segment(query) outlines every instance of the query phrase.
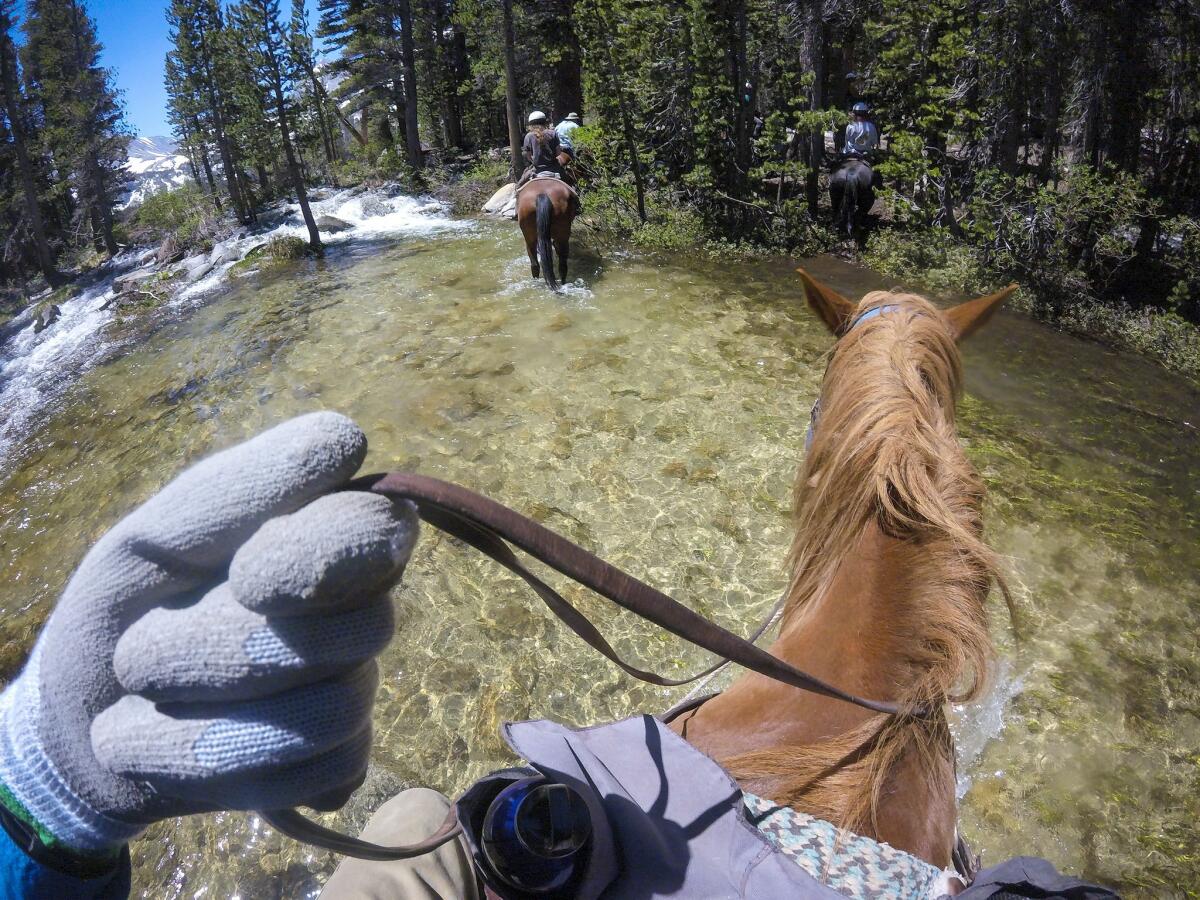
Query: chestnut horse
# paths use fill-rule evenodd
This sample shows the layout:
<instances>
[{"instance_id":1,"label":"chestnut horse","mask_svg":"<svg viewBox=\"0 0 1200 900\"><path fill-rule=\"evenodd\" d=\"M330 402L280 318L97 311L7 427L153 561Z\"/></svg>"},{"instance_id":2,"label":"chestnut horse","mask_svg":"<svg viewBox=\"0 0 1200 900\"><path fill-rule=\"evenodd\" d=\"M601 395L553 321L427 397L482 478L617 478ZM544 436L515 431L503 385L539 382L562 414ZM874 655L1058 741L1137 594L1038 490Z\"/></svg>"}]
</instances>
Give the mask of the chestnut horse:
<instances>
[{"instance_id":1,"label":"chestnut horse","mask_svg":"<svg viewBox=\"0 0 1200 900\"><path fill-rule=\"evenodd\" d=\"M517 205L517 220L525 239L533 278L543 275L548 286L556 292L559 288L559 280L566 282L571 228L577 207L574 193L566 183L556 178L533 178L520 189ZM554 272L554 253L558 254L558 281Z\"/></svg>"},{"instance_id":2,"label":"chestnut horse","mask_svg":"<svg viewBox=\"0 0 1200 900\"><path fill-rule=\"evenodd\" d=\"M839 340L832 352L811 426L811 443L794 488L795 535L790 552L790 583L772 654L855 695L896 702L914 714L887 716L747 673L721 694L672 722L671 728L724 766L746 790L913 854L942 869L950 865L956 833L954 749L942 705L979 698L984 688L993 651L984 603L993 581L1006 593L995 553L982 540L983 482L960 448L955 429L956 402L961 390L961 359L956 343L979 328L1016 286L944 311L912 294L871 292L856 305L800 270L809 304Z\"/></svg>"}]
</instances>

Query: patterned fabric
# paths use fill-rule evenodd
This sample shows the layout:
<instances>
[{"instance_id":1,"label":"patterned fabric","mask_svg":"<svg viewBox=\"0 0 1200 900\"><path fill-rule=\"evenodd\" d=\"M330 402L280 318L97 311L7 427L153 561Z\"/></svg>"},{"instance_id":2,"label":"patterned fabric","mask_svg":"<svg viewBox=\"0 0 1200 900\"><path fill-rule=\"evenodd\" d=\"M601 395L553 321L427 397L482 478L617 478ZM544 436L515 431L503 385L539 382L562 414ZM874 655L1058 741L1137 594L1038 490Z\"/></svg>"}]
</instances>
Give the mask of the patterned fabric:
<instances>
[{"instance_id":1,"label":"patterned fabric","mask_svg":"<svg viewBox=\"0 0 1200 900\"><path fill-rule=\"evenodd\" d=\"M749 819L781 853L794 861L817 881L855 900L873 900L883 898L930 898L942 893L936 886L942 874L939 869L912 855L871 839L838 829L830 823L746 792L744 797Z\"/></svg>"}]
</instances>

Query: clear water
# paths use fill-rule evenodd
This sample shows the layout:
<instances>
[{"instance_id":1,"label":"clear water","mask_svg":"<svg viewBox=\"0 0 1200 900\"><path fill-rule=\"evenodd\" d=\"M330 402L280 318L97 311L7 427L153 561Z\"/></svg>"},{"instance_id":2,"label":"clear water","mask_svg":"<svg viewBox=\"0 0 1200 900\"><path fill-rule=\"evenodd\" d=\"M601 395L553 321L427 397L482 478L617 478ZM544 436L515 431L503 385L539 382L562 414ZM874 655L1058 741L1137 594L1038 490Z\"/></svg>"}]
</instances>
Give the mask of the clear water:
<instances>
[{"instance_id":1,"label":"clear water","mask_svg":"<svg viewBox=\"0 0 1200 900\"><path fill-rule=\"evenodd\" d=\"M375 233L333 245L326 259L240 277L151 316L117 316L78 333L78 350L45 357L41 383L23 376L36 345L0 347L0 412L6 423L0 454L0 676L15 672L63 583L92 541L190 461L302 411L331 407L355 417L371 439L366 470L410 469L461 482L521 509L724 624L745 631L762 618L782 588L792 480L830 339L807 310L788 264L718 264L588 252L582 232L567 294L555 297L530 280L520 239L511 223L449 224L435 208L417 206ZM989 539L1005 554L1021 607L1023 640L1015 643L999 601L992 614L1002 658L993 692L982 704L958 711L963 829L990 862L1030 852L1140 896L1186 895L1200 880L1200 707L1198 393L1193 387L1145 363L1002 314L965 351L969 379L960 432L989 484ZM512 761L496 732L501 720L547 716L578 725L664 708L680 693L635 684L554 623L534 598L500 570L428 531L397 593L397 636L383 657L372 776L349 807L325 821L354 831L391 792L420 783L454 794L480 774ZM161 824L134 846L135 896L152 897L311 897L337 861L281 838L252 815L220 814ZM595 599L566 588L623 652L668 673L694 670L704 659ZM825 258L810 267L852 297L882 284L871 273Z\"/></svg>"}]
</instances>

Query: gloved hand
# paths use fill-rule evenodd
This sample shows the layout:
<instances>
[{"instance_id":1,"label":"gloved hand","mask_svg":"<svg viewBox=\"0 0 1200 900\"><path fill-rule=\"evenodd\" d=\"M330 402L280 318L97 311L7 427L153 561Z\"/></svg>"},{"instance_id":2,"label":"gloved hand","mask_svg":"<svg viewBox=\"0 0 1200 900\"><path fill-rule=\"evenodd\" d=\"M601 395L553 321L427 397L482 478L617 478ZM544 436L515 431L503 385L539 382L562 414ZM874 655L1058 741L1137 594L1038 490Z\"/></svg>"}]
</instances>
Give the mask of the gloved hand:
<instances>
[{"instance_id":1,"label":"gloved hand","mask_svg":"<svg viewBox=\"0 0 1200 900\"><path fill-rule=\"evenodd\" d=\"M326 411L302 416L194 465L117 525L91 549L68 584L22 672L0 697L0 793L10 810L33 826L44 842L86 855L110 853L158 819L214 809L337 808L365 776L370 743L370 716L377 680L375 658L392 636L393 614L387 591L399 579L417 536L413 506L362 492L328 493L348 481L365 457L367 439L352 421Z\"/></svg>"}]
</instances>

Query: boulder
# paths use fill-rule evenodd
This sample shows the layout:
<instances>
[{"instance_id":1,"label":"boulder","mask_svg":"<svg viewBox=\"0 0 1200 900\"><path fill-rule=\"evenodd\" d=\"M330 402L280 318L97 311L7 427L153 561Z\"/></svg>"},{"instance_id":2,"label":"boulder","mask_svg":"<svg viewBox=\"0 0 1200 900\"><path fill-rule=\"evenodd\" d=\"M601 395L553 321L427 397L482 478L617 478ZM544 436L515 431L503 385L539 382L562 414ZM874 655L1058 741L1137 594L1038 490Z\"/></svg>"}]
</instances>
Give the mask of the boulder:
<instances>
[{"instance_id":1,"label":"boulder","mask_svg":"<svg viewBox=\"0 0 1200 900\"><path fill-rule=\"evenodd\" d=\"M216 264L206 257L202 256L197 256L185 261L183 265L184 273L184 280L188 283L192 283L199 280L212 271Z\"/></svg>"},{"instance_id":2,"label":"boulder","mask_svg":"<svg viewBox=\"0 0 1200 900\"><path fill-rule=\"evenodd\" d=\"M183 250L179 248L175 239L172 235L168 235L159 247L155 255L155 261L160 265L165 265L176 261L182 258L184 254Z\"/></svg>"},{"instance_id":3,"label":"boulder","mask_svg":"<svg viewBox=\"0 0 1200 900\"><path fill-rule=\"evenodd\" d=\"M391 206L384 200L376 196L371 195L363 198L361 203L362 211L364 217L375 217L389 214L394 211Z\"/></svg>"},{"instance_id":4,"label":"boulder","mask_svg":"<svg viewBox=\"0 0 1200 900\"><path fill-rule=\"evenodd\" d=\"M208 260L214 267L238 259L240 255L237 248L230 242L215 245L208 258Z\"/></svg>"},{"instance_id":5,"label":"boulder","mask_svg":"<svg viewBox=\"0 0 1200 900\"><path fill-rule=\"evenodd\" d=\"M114 279L113 286L114 293L120 294L137 289L142 283L156 275L157 271L153 268L147 267L123 274Z\"/></svg>"},{"instance_id":6,"label":"boulder","mask_svg":"<svg viewBox=\"0 0 1200 900\"><path fill-rule=\"evenodd\" d=\"M322 215L316 219L316 224L319 231L326 232L333 234L352 229L352 224L333 216L327 215Z\"/></svg>"},{"instance_id":7,"label":"boulder","mask_svg":"<svg viewBox=\"0 0 1200 900\"><path fill-rule=\"evenodd\" d=\"M483 212L503 217L516 218L516 183L507 183L497 190L482 208Z\"/></svg>"},{"instance_id":8,"label":"boulder","mask_svg":"<svg viewBox=\"0 0 1200 900\"><path fill-rule=\"evenodd\" d=\"M61 311L57 304L50 303L45 303L37 312L33 321L33 329L35 333L39 333L58 320L61 316Z\"/></svg>"}]
</instances>

